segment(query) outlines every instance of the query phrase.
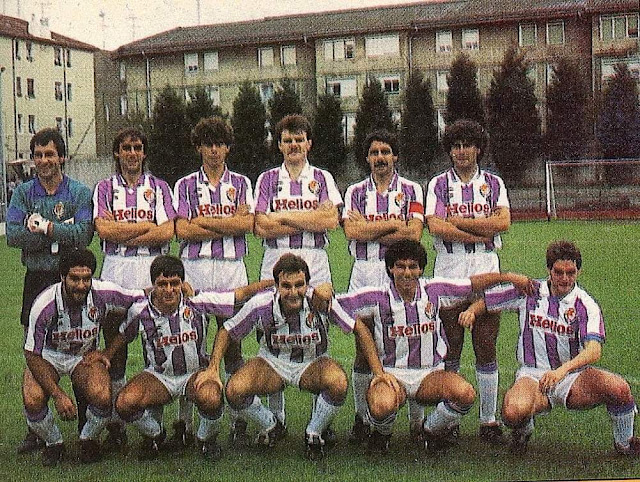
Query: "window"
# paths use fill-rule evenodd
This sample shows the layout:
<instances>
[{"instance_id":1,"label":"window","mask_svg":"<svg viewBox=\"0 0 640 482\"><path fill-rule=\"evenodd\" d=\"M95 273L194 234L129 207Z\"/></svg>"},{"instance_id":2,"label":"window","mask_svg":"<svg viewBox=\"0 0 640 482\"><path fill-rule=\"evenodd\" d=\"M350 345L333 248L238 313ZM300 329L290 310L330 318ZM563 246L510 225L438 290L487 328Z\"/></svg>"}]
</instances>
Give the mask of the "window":
<instances>
[{"instance_id":1,"label":"window","mask_svg":"<svg viewBox=\"0 0 640 482\"><path fill-rule=\"evenodd\" d=\"M68 137L72 137L73 135L73 123L72 118L68 118L67 121L67 133Z\"/></svg>"},{"instance_id":2,"label":"window","mask_svg":"<svg viewBox=\"0 0 640 482\"><path fill-rule=\"evenodd\" d=\"M17 130L19 134L22 134L23 132L23 118L22 114L17 114L16 125Z\"/></svg>"},{"instance_id":3,"label":"window","mask_svg":"<svg viewBox=\"0 0 640 482\"><path fill-rule=\"evenodd\" d=\"M126 80L126 65L125 63L121 61L119 67L119 74L121 82Z\"/></svg>"},{"instance_id":4,"label":"window","mask_svg":"<svg viewBox=\"0 0 640 482\"><path fill-rule=\"evenodd\" d=\"M551 83L555 76L554 72L554 68L553 64L546 64L545 70L546 84L547 86Z\"/></svg>"},{"instance_id":5,"label":"window","mask_svg":"<svg viewBox=\"0 0 640 482\"><path fill-rule=\"evenodd\" d=\"M274 55L273 48L269 47L267 48L259 48L257 52L258 56L258 65L260 68L273 66L274 62Z\"/></svg>"},{"instance_id":6,"label":"window","mask_svg":"<svg viewBox=\"0 0 640 482\"><path fill-rule=\"evenodd\" d=\"M62 136L63 133L63 119L60 117L56 117L56 127L58 131Z\"/></svg>"},{"instance_id":7,"label":"window","mask_svg":"<svg viewBox=\"0 0 640 482\"><path fill-rule=\"evenodd\" d=\"M71 83L67 83L67 87L66 91L67 95L67 99L68 101L72 101L72 85Z\"/></svg>"},{"instance_id":8,"label":"window","mask_svg":"<svg viewBox=\"0 0 640 482\"><path fill-rule=\"evenodd\" d=\"M63 65L62 64L62 49L59 47L54 47L54 65L59 66Z\"/></svg>"},{"instance_id":9,"label":"window","mask_svg":"<svg viewBox=\"0 0 640 482\"><path fill-rule=\"evenodd\" d=\"M71 59L71 51L70 49L66 49L66 65L67 67L71 67L72 66Z\"/></svg>"},{"instance_id":10,"label":"window","mask_svg":"<svg viewBox=\"0 0 640 482\"><path fill-rule=\"evenodd\" d=\"M295 46L281 46L281 65L285 66L288 65L296 65L296 50Z\"/></svg>"},{"instance_id":11,"label":"window","mask_svg":"<svg viewBox=\"0 0 640 482\"><path fill-rule=\"evenodd\" d=\"M15 59L19 60L21 59L20 46L20 40L16 39L14 41L14 51Z\"/></svg>"},{"instance_id":12,"label":"window","mask_svg":"<svg viewBox=\"0 0 640 482\"><path fill-rule=\"evenodd\" d=\"M546 26L546 36L547 44L552 45L557 45L564 44L564 24L563 20L558 22L548 22Z\"/></svg>"},{"instance_id":13,"label":"window","mask_svg":"<svg viewBox=\"0 0 640 482\"><path fill-rule=\"evenodd\" d=\"M63 97L62 90L62 83L60 82L55 82L55 90L54 88L55 94L55 100L60 101L62 101Z\"/></svg>"},{"instance_id":14,"label":"window","mask_svg":"<svg viewBox=\"0 0 640 482\"><path fill-rule=\"evenodd\" d=\"M185 73L196 73L198 70L198 53L184 53Z\"/></svg>"},{"instance_id":15,"label":"window","mask_svg":"<svg viewBox=\"0 0 640 482\"><path fill-rule=\"evenodd\" d=\"M259 90L262 102L266 103L273 98L274 92L274 87L272 83L268 82L260 84Z\"/></svg>"},{"instance_id":16,"label":"window","mask_svg":"<svg viewBox=\"0 0 640 482\"><path fill-rule=\"evenodd\" d=\"M348 78L346 79L333 79L327 80L326 85L326 93L333 95L340 98L355 97L357 96L357 83L355 78Z\"/></svg>"},{"instance_id":17,"label":"window","mask_svg":"<svg viewBox=\"0 0 640 482\"><path fill-rule=\"evenodd\" d=\"M638 30L639 20L639 13L631 13L633 14L619 15L609 15L600 17L600 38L603 40L608 40L630 38L639 38Z\"/></svg>"},{"instance_id":18,"label":"window","mask_svg":"<svg viewBox=\"0 0 640 482\"><path fill-rule=\"evenodd\" d=\"M365 37L365 51L367 57L386 56L395 56L399 55L399 34L392 34L394 35L372 36Z\"/></svg>"},{"instance_id":19,"label":"window","mask_svg":"<svg viewBox=\"0 0 640 482\"><path fill-rule=\"evenodd\" d=\"M449 71L438 71L436 77L436 88L438 93L445 93L449 91L447 77L449 73Z\"/></svg>"},{"instance_id":20,"label":"window","mask_svg":"<svg viewBox=\"0 0 640 482\"><path fill-rule=\"evenodd\" d=\"M27 78L27 97L31 98L35 98L35 93L34 80L35 79Z\"/></svg>"},{"instance_id":21,"label":"window","mask_svg":"<svg viewBox=\"0 0 640 482\"><path fill-rule=\"evenodd\" d=\"M120 115L124 116L127 115L128 107L128 101L126 95L122 95L120 98Z\"/></svg>"},{"instance_id":22,"label":"window","mask_svg":"<svg viewBox=\"0 0 640 482\"><path fill-rule=\"evenodd\" d=\"M27 60L31 62L34 60L33 53L33 46L32 42L26 42L25 47L26 45L27 59Z\"/></svg>"},{"instance_id":23,"label":"window","mask_svg":"<svg viewBox=\"0 0 640 482\"><path fill-rule=\"evenodd\" d=\"M353 140L355 133L356 115L352 113L348 113L343 116L342 123L343 132L344 140L345 144L349 144Z\"/></svg>"},{"instance_id":24,"label":"window","mask_svg":"<svg viewBox=\"0 0 640 482\"><path fill-rule=\"evenodd\" d=\"M21 77L16 77L15 85L16 95L18 97L22 97L22 88Z\"/></svg>"},{"instance_id":25,"label":"window","mask_svg":"<svg viewBox=\"0 0 640 482\"><path fill-rule=\"evenodd\" d=\"M204 70L219 70L219 62L218 51L213 51L209 52L204 52Z\"/></svg>"},{"instance_id":26,"label":"window","mask_svg":"<svg viewBox=\"0 0 640 482\"><path fill-rule=\"evenodd\" d=\"M210 85L204 88L211 101L213 102L214 106L219 106L220 104L220 91L218 86Z\"/></svg>"},{"instance_id":27,"label":"window","mask_svg":"<svg viewBox=\"0 0 640 482\"><path fill-rule=\"evenodd\" d=\"M30 134L35 134L36 132L36 126L35 115L29 115L28 118L28 130Z\"/></svg>"},{"instance_id":28,"label":"window","mask_svg":"<svg viewBox=\"0 0 640 482\"><path fill-rule=\"evenodd\" d=\"M324 42L324 50L325 60L335 60L333 61L355 58L355 39L335 39L333 40L328 40Z\"/></svg>"},{"instance_id":29,"label":"window","mask_svg":"<svg viewBox=\"0 0 640 482\"><path fill-rule=\"evenodd\" d=\"M446 53L452 51L452 31L436 31L436 52L441 53Z\"/></svg>"},{"instance_id":30,"label":"window","mask_svg":"<svg viewBox=\"0 0 640 482\"><path fill-rule=\"evenodd\" d=\"M467 50L479 50L479 29L462 29L462 49Z\"/></svg>"},{"instance_id":31,"label":"window","mask_svg":"<svg viewBox=\"0 0 640 482\"><path fill-rule=\"evenodd\" d=\"M386 76L379 79L382 88L385 93L392 94L396 94L400 92L400 75L393 75L391 76Z\"/></svg>"},{"instance_id":32,"label":"window","mask_svg":"<svg viewBox=\"0 0 640 482\"><path fill-rule=\"evenodd\" d=\"M519 46L532 46L536 44L537 40L537 28L536 24L519 24Z\"/></svg>"}]
</instances>

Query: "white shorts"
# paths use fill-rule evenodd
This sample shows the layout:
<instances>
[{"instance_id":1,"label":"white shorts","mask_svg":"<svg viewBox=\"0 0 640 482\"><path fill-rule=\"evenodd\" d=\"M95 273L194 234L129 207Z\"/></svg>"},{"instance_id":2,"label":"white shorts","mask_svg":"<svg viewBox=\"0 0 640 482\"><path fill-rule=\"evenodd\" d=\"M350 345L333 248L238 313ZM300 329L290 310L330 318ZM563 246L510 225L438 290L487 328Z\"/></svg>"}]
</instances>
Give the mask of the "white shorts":
<instances>
[{"instance_id":1,"label":"white shorts","mask_svg":"<svg viewBox=\"0 0 640 482\"><path fill-rule=\"evenodd\" d=\"M150 268L151 264L155 258L154 256L133 256L127 257L115 255L106 255L104 260L100 278L107 281L111 281L127 289L144 289L151 286Z\"/></svg>"},{"instance_id":2,"label":"white shorts","mask_svg":"<svg viewBox=\"0 0 640 482\"><path fill-rule=\"evenodd\" d=\"M390 279L386 271L386 266L384 260L355 260L351 273L348 291L356 290L365 287L379 287L385 285Z\"/></svg>"},{"instance_id":3,"label":"white shorts","mask_svg":"<svg viewBox=\"0 0 640 482\"><path fill-rule=\"evenodd\" d=\"M300 380L306 369L322 357L325 357L329 355L323 355L309 362L293 362L281 359L274 356L266 350L261 348L257 356L269 364L280 377L284 380L286 384L300 388L299 386Z\"/></svg>"},{"instance_id":4,"label":"white shorts","mask_svg":"<svg viewBox=\"0 0 640 482\"><path fill-rule=\"evenodd\" d=\"M467 278L474 275L491 272L500 272L498 255L494 252L487 253L474 253L458 254L438 253L435 260L434 269L434 277L457 278Z\"/></svg>"},{"instance_id":5,"label":"white shorts","mask_svg":"<svg viewBox=\"0 0 640 482\"><path fill-rule=\"evenodd\" d=\"M408 398L415 399L417 392L425 377L435 372L444 370L444 364L443 362L434 367L417 369L403 368L389 368L385 367L385 371L393 375L404 388Z\"/></svg>"},{"instance_id":6,"label":"white shorts","mask_svg":"<svg viewBox=\"0 0 640 482\"><path fill-rule=\"evenodd\" d=\"M273 279L273 267L282 255L286 253L293 253L303 258L309 266L310 274L309 286L315 286L321 283L327 282L331 282L331 276L327 252L323 249L313 249L305 248L297 249L275 248L266 248L264 254L260 276L260 280L269 279Z\"/></svg>"},{"instance_id":7,"label":"white shorts","mask_svg":"<svg viewBox=\"0 0 640 482\"><path fill-rule=\"evenodd\" d=\"M577 378L579 377L583 370L579 370L568 374L546 394L552 408L559 406L566 408L566 401L570 391ZM524 377L532 379L538 382L549 369L543 368L538 368L523 366L516 371L516 381Z\"/></svg>"},{"instance_id":8,"label":"white shorts","mask_svg":"<svg viewBox=\"0 0 640 482\"><path fill-rule=\"evenodd\" d=\"M74 355L63 353L45 348L42 352L42 358L50 363L54 368L60 377L61 376L66 375L71 376L71 375L78 364L82 361L83 357L80 355Z\"/></svg>"},{"instance_id":9,"label":"white shorts","mask_svg":"<svg viewBox=\"0 0 640 482\"><path fill-rule=\"evenodd\" d=\"M205 290L231 290L248 284L247 272L243 260L199 258L200 259L182 259L185 269L185 279L194 289Z\"/></svg>"},{"instance_id":10,"label":"white shorts","mask_svg":"<svg viewBox=\"0 0 640 482\"><path fill-rule=\"evenodd\" d=\"M165 387L168 391L172 399L173 399L186 394L186 389L188 381L195 373L191 373L177 376L169 376L158 373L152 368L145 368L144 371L156 377Z\"/></svg>"}]
</instances>

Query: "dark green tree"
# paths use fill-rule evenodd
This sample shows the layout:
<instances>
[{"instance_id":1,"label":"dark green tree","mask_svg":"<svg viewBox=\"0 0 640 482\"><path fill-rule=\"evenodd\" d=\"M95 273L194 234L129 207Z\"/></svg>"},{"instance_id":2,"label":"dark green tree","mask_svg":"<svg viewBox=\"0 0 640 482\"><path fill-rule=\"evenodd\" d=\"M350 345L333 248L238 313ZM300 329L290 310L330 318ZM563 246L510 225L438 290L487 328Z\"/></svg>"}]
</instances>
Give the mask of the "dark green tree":
<instances>
[{"instance_id":1,"label":"dark green tree","mask_svg":"<svg viewBox=\"0 0 640 482\"><path fill-rule=\"evenodd\" d=\"M215 106L213 102L205 88L199 85L190 95L190 99L186 106L186 118L191 130L195 126L200 119L215 116L226 117L219 106Z\"/></svg>"},{"instance_id":2,"label":"dark green tree","mask_svg":"<svg viewBox=\"0 0 640 482\"><path fill-rule=\"evenodd\" d=\"M340 102L336 97L330 94L326 94L319 97L316 112L314 119L312 150L310 154L314 165L328 170L335 175L344 168L346 157L346 149L342 124L342 112Z\"/></svg>"},{"instance_id":3,"label":"dark green tree","mask_svg":"<svg viewBox=\"0 0 640 482\"><path fill-rule=\"evenodd\" d=\"M183 97L177 94L173 88L167 85L156 97L153 109L152 120L153 128L148 132L149 146L149 168L153 174L165 180L172 186L181 177L195 170L198 164L194 168L194 150L191 145L189 139L190 132L186 117L186 107Z\"/></svg>"},{"instance_id":4,"label":"dark green tree","mask_svg":"<svg viewBox=\"0 0 640 482\"><path fill-rule=\"evenodd\" d=\"M408 79L404 97L400 135L400 151L401 163L414 176L427 177L429 166L432 162L438 145L437 128L435 121L435 112L432 99L430 82L423 79L423 73L415 69L410 75Z\"/></svg>"},{"instance_id":5,"label":"dark green tree","mask_svg":"<svg viewBox=\"0 0 640 482\"><path fill-rule=\"evenodd\" d=\"M389 107L387 99L382 90L380 83L375 79L371 79L363 90L356 115L356 122L354 130L354 141L352 147L356 163L363 173L368 172L368 166L366 162L367 153L364 144L367 135L374 130L379 129L385 129L395 133L396 126L392 119L392 114Z\"/></svg>"},{"instance_id":6,"label":"dark green tree","mask_svg":"<svg viewBox=\"0 0 640 482\"><path fill-rule=\"evenodd\" d=\"M540 118L537 110L533 82L527 76L528 63L521 52L512 47L507 51L499 69L494 72L487 98L487 113L491 159L507 183L512 185L520 182L526 169L531 166L538 155L541 143Z\"/></svg>"},{"instance_id":7,"label":"dark green tree","mask_svg":"<svg viewBox=\"0 0 640 482\"><path fill-rule=\"evenodd\" d=\"M294 82L288 78L284 78L281 82L280 87L276 88L273 96L269 101L269 117L270 131L272 139L272 149L275 160L279 157L278 141L275 137L275 127L278 122L287 115L294 114L302 114L302 108L299 95L296 91Z\"/></svg>"},{"instance_id":8,"label":"dark green tree","mask_svg":"<svg viewBox=\"0 0 640 482\"><path fill-rule=\"evenodd\" d=\"M477 82L477 66L466 53L460 53L455 59L451 65L450 71L447 77L448 89L446 100L446 112L445 119L448 124L452 123L459 119L464 118L476 121L484 126L485 122L483 103Z\"/></svg>"},{"instance_id":9,"label":"dark green tree","mask_svg":"<svg viewBox=\"0 0 640 482\"><path fill-rule=\"evenodd\" d=\"M640 157L640 107L638 103L638 87L626 64L621 63L614 66L614 74L607 84L604 90L601 109L598 117L597 130L597 135L602 151L603 157L608 159L635 158Z\"/></svg>"},{"instance_id":10,"label":"dark green tree","mask_svg":"<svg viewBox=\"0 0 640 482\"><path fill-rule=\"evenodd\" d=\"M545 149L547 157L553 160L576 159L581 157L586 153L589 146L589 141L592 137L589 120L591 115L589 106L592 99L584 79L587 78L576 63L562 57L553 67L553 77L547 89L547 126L545 138Z\"/></svg>"},{"instance_id":11,"label":"dark green tree","mask_svg":"<svg viewBox=\"0 0 640 482\"><path fill-rule=\"evenodd\" d=\"M235 170L246 175L255 182L259 174L268 167L269 161L266 143L266 111L258 91L249 81L245 81L241 86L238 94L233 103L233 113L231 122L234 132L235 141L230 153L230 163Z\"/></svg>"}]
</instances>

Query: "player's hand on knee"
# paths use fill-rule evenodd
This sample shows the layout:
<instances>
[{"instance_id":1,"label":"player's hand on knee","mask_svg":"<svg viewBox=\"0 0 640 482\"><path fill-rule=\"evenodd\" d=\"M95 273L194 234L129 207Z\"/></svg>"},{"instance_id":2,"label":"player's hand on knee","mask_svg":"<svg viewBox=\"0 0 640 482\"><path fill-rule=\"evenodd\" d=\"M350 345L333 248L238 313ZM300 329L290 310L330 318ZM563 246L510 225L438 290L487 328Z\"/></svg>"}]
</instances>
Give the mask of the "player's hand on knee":
<instances>
[{"instance_id":1,"label":"player's hand on knee","mask_svg":"<svg viewBox=\"0 0 640 482\"><path fill-rule=\"evenodd\" d=\"M404 400L404 391L395 377L389 373L383 372L382 374L374 376L371 382L371 387L373 387L379 383L383 383L388 386L392 390L395 395L395 406L396 410L403 404Z\"/></svg>"},{"instance_id":2,"label":"player's hand on knee","mask_svg":"<svg viewBox=\"0 0 640 482\"><path fill-rule=\"evenodd\" d=\"M77 412L76 408L72 400L67 394L60 390L60 391L53 395L55 408L58 413L63 420L72 420L76 418Z\"/></svg>"},{"instance_id":3,"label":"player's hand on knee","mask_svg":"<svg viewBox=\"0 0 640 482\"><path fill-rule=\"evenodd\" d=\"M205 384L209 383L213 383L219 387L221 394L223 390L223 385L220 378L219 373L207 369L199 372L196 376L193 387L194 386L195 390L200 390Z\"/></svg>"},{"instance_id":4,"label":"player's hand on knee","mask_svg":"<svg viewBox=\"0 0 640 482\"><path fill-rule=\"evenodd\" d=\"M107 369L109 369L111 364L109 359L102 351L97 350L86 353L83 357L82 363L86 364L101 363Z\"/></svg>"},{"instance_id":5,"label":"player's hand on knee","mask_svg":"<svg viewBox=\"0 0 640 482\"><path fill-rule=\"evenodd\" d=\"M476 320L476 314L471 310L465 310L459 314L458 319L458 324L465 328L472 330L474 324Z\"/></svg>"}]
</instances>

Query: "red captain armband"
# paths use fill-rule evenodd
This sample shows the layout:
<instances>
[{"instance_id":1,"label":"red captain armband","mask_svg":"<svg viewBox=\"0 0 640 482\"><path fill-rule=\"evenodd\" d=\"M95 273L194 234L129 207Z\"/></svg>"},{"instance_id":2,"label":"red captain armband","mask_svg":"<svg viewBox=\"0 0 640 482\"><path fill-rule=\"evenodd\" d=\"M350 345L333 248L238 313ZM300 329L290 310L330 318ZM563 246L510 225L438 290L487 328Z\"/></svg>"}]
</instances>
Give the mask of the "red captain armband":
<instances>
[{"instance_id":1,"label":"red captain armband","mask_svg":"<svg viewBox=\"0 0 640 482\"><path fill-rule=\"evenodd\" d=\"M408 211L409 215L416 214L424 215L424 211L423 204L419 202L415 201L411 201L409 204L409 208Z\"/></svg>"}]
</instances>

